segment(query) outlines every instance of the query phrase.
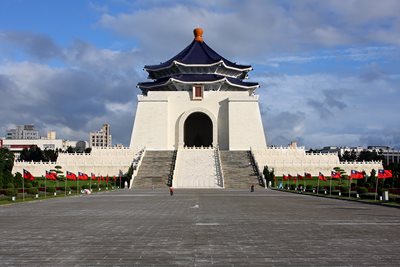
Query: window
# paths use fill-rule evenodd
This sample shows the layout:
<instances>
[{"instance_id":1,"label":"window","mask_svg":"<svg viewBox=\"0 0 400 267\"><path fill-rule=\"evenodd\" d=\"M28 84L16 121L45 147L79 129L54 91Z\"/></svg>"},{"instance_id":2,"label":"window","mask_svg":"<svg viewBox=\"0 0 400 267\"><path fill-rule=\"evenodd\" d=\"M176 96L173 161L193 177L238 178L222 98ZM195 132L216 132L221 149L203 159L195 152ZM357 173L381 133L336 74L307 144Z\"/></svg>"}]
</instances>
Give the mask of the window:
<instances>
[{"instance_id":1,"label":"window","mask_svg":"<svg viewBox=\"0 0 400 267\"><path fill-rule=\"evenodd\" d=\"M204 86L200 85L194 85L193 88L193 100L202 100L203 98L203 96Z\"/></svg>"}]
</instances>

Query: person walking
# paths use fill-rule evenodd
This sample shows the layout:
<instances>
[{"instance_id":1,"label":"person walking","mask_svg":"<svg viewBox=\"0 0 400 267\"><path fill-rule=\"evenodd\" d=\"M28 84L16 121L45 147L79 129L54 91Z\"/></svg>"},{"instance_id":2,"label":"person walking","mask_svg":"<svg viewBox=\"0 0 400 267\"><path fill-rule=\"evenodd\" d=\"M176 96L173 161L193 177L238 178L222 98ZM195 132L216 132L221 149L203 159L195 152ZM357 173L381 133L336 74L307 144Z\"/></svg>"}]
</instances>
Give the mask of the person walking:
<instances>
[{"instance_id":1,"label":"person walking","mask_svg":"<svg viewBox=\"0 0 400 267\"><path fill-rule=\"evenodd\" d=\"M170 196L173 196L174 192L174 190L172 186L170 187L169 188Z\"/></svg>"}]
</instances>

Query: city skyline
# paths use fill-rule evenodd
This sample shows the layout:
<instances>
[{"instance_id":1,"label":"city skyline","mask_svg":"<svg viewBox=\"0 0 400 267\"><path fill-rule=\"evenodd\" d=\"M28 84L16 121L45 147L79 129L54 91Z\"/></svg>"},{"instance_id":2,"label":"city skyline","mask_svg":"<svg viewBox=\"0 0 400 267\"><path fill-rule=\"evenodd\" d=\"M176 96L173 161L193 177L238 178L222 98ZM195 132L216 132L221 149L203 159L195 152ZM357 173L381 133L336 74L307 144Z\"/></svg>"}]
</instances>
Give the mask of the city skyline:
<instances>
[{"instance_id":1,"label":"city skyline","mask_svg":"<svg viewBox=\"0 0 400 267\"><path fill-rule=\"evenodd\" d=\"M217 5L209 1L78 1L2 1L0 11L0 92L3 96L0 101L0 130L4 133L15 125L34 124L45 131L56 130L62 138L86 140L89 132L106 122L110 123L114 140L125 145L129 142L136 107L137 83L147 79L143 66L167 60L188 45L193 38L192 31L197 25L204 29L204 40L220 54L241 64L251 64L254 69L249 75L249 81L259 82L262 86L255 91L260 97L260 106L268 145L287 145L292 139L307 147L385 145L400 148L400 120L396 114L399 96L400 21L396 12L400 7L398 1L346 1L252 1L243 3L239 1L219 1Z\"/></svg>"}]
</instances>

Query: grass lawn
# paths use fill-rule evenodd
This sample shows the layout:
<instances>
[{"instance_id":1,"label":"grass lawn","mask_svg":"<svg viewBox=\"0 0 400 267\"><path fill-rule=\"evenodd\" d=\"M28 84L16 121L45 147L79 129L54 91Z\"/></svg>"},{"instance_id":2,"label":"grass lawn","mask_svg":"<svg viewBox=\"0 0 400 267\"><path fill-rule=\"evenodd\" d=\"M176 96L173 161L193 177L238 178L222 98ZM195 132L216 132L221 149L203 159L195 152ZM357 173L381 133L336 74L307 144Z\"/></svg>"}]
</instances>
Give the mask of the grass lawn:
<instances>
[{"instance_id":1,"label":"grass lawn","mask_svg":"<svg viewBox=\"0 0 400 267\"><path fill-rule=\"evenodd\" d=\"M66 195L64 191L57 191L56 194L47 192L46 194L42 191L38 194L38 198L34 195L29 194L25 193L25 199L23 199L22 193L18 193L18 195L14 201L11 200L11 197L5 196L1 196L0 199L0 205L5 204L17 203L19 202L34 201L47 199L63 197L68 197L72 196L81 195L81 192L77 193L77 192L73 190L72 189L70 194L68 191ZM114 190L117 188L113 189L110 186L108 190L92 190L92 193L107 191Z\"/></svg>"}]
</instances>

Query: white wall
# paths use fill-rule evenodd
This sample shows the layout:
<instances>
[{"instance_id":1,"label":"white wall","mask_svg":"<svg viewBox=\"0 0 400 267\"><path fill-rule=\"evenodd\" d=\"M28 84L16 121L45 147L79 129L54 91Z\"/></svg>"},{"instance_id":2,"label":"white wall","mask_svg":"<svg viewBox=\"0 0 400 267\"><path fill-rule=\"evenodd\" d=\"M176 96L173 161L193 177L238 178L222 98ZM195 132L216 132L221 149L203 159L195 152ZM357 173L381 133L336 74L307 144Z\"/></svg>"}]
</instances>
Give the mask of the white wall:
<instances>
[{"instance_id":1,"label":"white wall","mask_svg":"<svg viewBox=\"0 0 400 267\"><path fill-rule=\"evenodd\" d=\"M320 172L329 177L334 167L340 167L348 174L350 174L351 170L364 171L369 174L372 169L378 170L383 168L382 163L380 162L359 162L353 163L340 162L336 153L329 153L323 154L319 153L313 154L306 154L305 149L301 148L282 147L280 148L257 148L253 149L254 156L260 168L262 168L267 165L269 169L273 168L276 176L289 175L287 174L295 175L299 174L303 175L305 171L316 177Z\"/></svg>"},{"instance_id":2,"label":"white wall","mask_svg":"<svg viewBox=\"0 0 400 267\"><path fill-rule=\"evenodd\" d=\"M229 99L229 150L248 150L252 147L266 147L265 135L264 132L258 102L258 97L254 97L249 99Z\"/></svg>"},{"instance_id":3,"label":"white wall","mask_svg":"<svg viewBox=\"0 0 400 267\"><path fill-rule=\"evenodd\" d=\"M148 92L148 96L138 96L138 105L131 140L131 147L146 147L146 149L172 150L183 146L183 126L185 118L193 112L202 112L208 115L213 122L214 132L213 145L219 145L221 150L227 150L231 148L230 137L232 130L236 131L240 131L233 140L236 149L248 149L252 146L265 146L265 140L258 103L258 98L255 96L249 96L249 92L205 91L203 100L191 100L191 92L181 91L167 91L165 92ZM230 102L231 98L235 100L234 106L230 107ZM241 127L245 123L248 128L245 132ZM229 112L234 112L234 115L230 115ZM229 125L234 124L233 128Z\"/></svg>"},{"instance_id":4,"label":"white wall","mask_svg":"<svg viewBox=\"0 0 400 267\"><path fill-rule=\"evenodd\" d=\"M135 150L126 148L93 148L91 154L81 153L70 154L66 153L60 153L56 163L46 163L44 162L40 163L16 161L14 164L13 173L19 172L22 173L23 169L30 171L35 176L40 176L45 175L45 171L53 169L57 165L61 166L63 172L69 171L76 174L80 171L89 175L93 173L98 176L99 175L119 176L120 172L126 173L132 163L135 153L139 150Z\"/></svg>"}]
</instances>

